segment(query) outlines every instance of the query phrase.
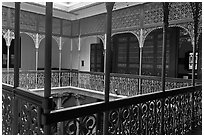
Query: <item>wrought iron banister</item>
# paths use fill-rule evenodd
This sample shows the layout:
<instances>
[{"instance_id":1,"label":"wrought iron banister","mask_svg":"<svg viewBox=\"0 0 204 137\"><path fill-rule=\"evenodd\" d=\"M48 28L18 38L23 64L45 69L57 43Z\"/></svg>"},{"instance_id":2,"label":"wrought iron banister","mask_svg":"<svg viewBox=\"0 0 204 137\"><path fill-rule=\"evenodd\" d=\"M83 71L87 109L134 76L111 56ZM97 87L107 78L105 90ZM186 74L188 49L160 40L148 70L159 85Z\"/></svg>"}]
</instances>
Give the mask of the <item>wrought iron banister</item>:
<instances>
[{"instance_id":1,"label":"wrought iron banister","mask_svg":"<svg viewBox=\"0 0 204 137\"><path fill-rule=\"evenodd\" d=\"M194 87L187 87L169 90L165 92L161 92L149 93L145 95L140 95L133 97L124 98L111 101L107 104L103 102L95 103L71 108L67 108L59 110L53 111L51 113L48 117L47 123L51 124L61 122L65 122L63 134L97 134L101 133L102 128L98 127L97 120L99 118L98 115L103 115L103 112L108 111L109 113L109 134L161 134L161 124L161 101L164 100L164 128L165 134L188 134L192 130L191 121L192 120L197 124L195 125L202 125L202 85ZM192 93L194 93L195 97L194 103L192 101ZM192 112L191 107L193 103L195 111ZM192 118L192 114L195 116L195 119ZM95 130L98 129L99 131Z\"/></svg>"},{"instance_id":2,"label":"wrought iron banister","mask_svg":"<svg viewBox=\"0 0 204 137\"><path fill-rule=\"evenodd\" d=\"M19 88L14 89L12 85L4 84L2 84L2 112L3 116L2 123L3 134L43 134L42 123L41 125L42 105L43 97L40 96L25 89Z\"/></svg>"},{"instance_id":3,"label":"wrought iron banister","mask_svg":"<svg viewBox=\"0 0 204 137\"><path fill-rule=\"evenodd\" d=\"M201 86L197 86L195 87L187 87L175 89L172 89L164 92L158 91L159 92L149 93L144 95L140 95L133 97L131 97L116 99L107 103L107 104L103 102L99 102L90 104L87 104L79 106L69 108L65 108L58 110L56 110L52 111L47 122L50 124L57 122L59 122L75 118L84 116L85 115L89 115L95 113L101 112L108 111L118 108L122 106L124 107L130 105L137 104L145 102L152 100L170 97L171 96L175 96L179 94L187 93L192 92L196 90L200 90L201 88Z\"/></svg>"},{"instance_id":4,"label":"wrought iron banister","mask_svg":"<svg viewBox=\"0 0 204 137\"><path fill-rule=\"evenodd\" d=\"M110 82L110 93L128 96L132 96L154 92L161 90L161 79L160 77L152 76L147 76L141 75L141 76L129 74L125 74L111 73ZM52 76L51 83L52 87L70 86L77 87L99 91L104 92L104 73L100 72L89 72L73 70L61 70L63 71L56 70L52 70ZM35 71L30 70L28 71L20 71L20 81L19 86L23 88L30 89L43 88L44 86L44 74L43 70ZM166 80L165 86L166 90L176 88L190 86L192 82L191 81L190 79L184 79L167 77ZM3 71L2 78L3 83L7 83L13 85L13 72L9 72L9 81L7 81L7 73ZM203 82L197 81L195 82L198 84Z\"/></svg>"}]
</instances>

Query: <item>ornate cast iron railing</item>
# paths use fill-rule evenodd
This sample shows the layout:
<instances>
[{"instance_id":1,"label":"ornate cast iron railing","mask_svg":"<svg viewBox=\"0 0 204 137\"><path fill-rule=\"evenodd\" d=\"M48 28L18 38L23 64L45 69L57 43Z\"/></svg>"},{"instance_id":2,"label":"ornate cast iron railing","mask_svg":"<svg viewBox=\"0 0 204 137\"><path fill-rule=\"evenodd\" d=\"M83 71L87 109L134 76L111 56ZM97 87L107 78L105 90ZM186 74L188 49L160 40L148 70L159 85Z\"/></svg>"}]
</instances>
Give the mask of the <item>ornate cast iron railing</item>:
<instances>
[{"instance_id":1,"label":"ornate cast iron railing","mask_svg":"<svg viewBox=\"0 0 204 137\"><path fill-rule=\"evenodd\" d=\"M176 89L167 90L166 92L156 92L138 96L115 100L108 103L101 103L101 102L72 108L68 108L54 111L48 116L47 124L64 125L60 128L60 132L56 130L56 133L67 134L101 134L103 131L102 125L103 125L102 119L104 111L109 113L108 120L108 133L113 135L122 134L154 135L163 133L166 134L189 134L193 128L192 125L198 126L202 126L202 90L200 85L195 87L188 87Z\"/></svg>"},{"instance_id":2,"label":"ornate cast iron railing","mask_svg":"<svg viewBox=\"0 0 204 137\"><path fill-rule=\"evenodd\" d=\"M164 92L160 92L150 93L138 96L123 98L125 99L119 99L105 103L102 102L71 108L60 109L52 112L48 116L46 121L42 122L41 118L43 114L42 110L43 98L36 93L20 88L15 89L10 85L3 84L2 97L2 134L43 134L43 124L48 124L52 125L52 134L103 134L103 112L109 112L108 122L108 134L162 134L162 130L164 134L188 134L193 129L192 124L194 127L202 125L202 86L191 87L187 87L176 89L171 89Z\"/></svg>"},{"instance_id":3,"label":"ornate cast iron railing","mask_svg":"<svg viewBox=\"0 0 204 137\"><path fill-rule=\"evenodd\" d=\"M130 96L149 93L159 91L161 90L161 79L160 77L152 76L142 76L126 74L119 74L113 73L111 74L110 83L110 93L121 95ZM72 71L68 70L65 70L61 71L52 71L52 75L51 84L52 87L71 86L77 87L94 90L103 92L104 90L104 73L92 72L84 72L73 70ZM44 86L44 71L21 71L19 77L20 81L19 86L26 89L43 88ZM191 85L191 80L182 79L174 78L166 78L166 82L165 84L166 90L171 89L189 86ZM3 72L2 77L2 81L3 83L7 83L13 85L13 72Z\"/></svg>"},{"instance_id":4,"label":"ornate cast iron railing","mask_svg":"<svg viewBox=\"0 0 204 137\"><path fill-rule=\"evenodd\" d=\"M25 90L25 89L20 88L14 89L11 85L7 85L3 84L2 87L2 134L22 134L20 135L29 134L43 134L43 131L41 123L41 119L42 111L41 113L42 107L42 102L43 98L42 97L38 95Z\"/></svg>"}]
</instances>

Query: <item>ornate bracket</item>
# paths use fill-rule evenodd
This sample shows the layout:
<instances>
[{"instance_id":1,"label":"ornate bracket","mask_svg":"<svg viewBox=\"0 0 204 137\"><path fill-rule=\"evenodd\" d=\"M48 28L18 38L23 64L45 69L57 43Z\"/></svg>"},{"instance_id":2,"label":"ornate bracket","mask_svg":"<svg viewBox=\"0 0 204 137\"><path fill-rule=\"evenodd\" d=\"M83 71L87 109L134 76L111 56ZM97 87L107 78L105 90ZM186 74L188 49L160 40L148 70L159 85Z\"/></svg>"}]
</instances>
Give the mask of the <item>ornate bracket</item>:
<instances>
[{"instance_id":1,"label":"ornate bracket","mask_svg":"<svg viewBox=\"0 0 204 137\"><path fill-rule=\"evenodd\" d=\"M6 32L5 29L3 33L6 33L2 36L4 37L6 41L6 45L9 47L13 38L14 40L15 38L14 32L8 29Z\"/></svg>"}]
</instances>

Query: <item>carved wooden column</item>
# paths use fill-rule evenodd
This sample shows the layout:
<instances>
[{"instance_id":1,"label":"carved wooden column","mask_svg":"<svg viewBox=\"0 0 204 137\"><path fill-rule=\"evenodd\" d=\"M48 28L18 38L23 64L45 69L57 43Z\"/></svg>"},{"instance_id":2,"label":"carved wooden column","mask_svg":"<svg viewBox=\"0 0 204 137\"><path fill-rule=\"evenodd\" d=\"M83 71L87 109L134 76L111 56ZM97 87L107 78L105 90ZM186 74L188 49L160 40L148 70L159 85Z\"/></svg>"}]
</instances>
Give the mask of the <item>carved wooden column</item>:
<instances>
[{"instance_id":1,"label":"carved wooden column","mask_svg":"<svg viewBox=\"0 0 204 137\"><path fill-rule=\"evenodd\" d=\"M44 77L45 75L44 82L45 82L44 89L44 100L43 104L44 114L44 123L45 121L44 129L44 133L47 134L51 134L51 126L45 123L47 123L46 119L47 120L46 116L49 115L50 111L50 106L51 100L50 102L51 88L51 71L52 47L52 19L53 7L53 3L51 2L46 2L46 16L45 33L45 64L44 69L45 67Z\"/></svg>"},{"instance_id":2,"label":"carved wooden column","mask_svg":"<svg viewBox=\"0 0 204 137\"><path fill-rule=\"evenodd\" d=\"M105 74L105 103L108 103L109 101L109 95L110 81L110 77L111 61L110 57L111 49L111 39L112 23L112 12L114 4L114 2L107 2L106 5L107 14L106 19L106 33L107 37L106 42L106 57ZM105 112L104 119L104 121L103 134L107 135L108 133L108 112Z\"/></svg>"}]
</instances>

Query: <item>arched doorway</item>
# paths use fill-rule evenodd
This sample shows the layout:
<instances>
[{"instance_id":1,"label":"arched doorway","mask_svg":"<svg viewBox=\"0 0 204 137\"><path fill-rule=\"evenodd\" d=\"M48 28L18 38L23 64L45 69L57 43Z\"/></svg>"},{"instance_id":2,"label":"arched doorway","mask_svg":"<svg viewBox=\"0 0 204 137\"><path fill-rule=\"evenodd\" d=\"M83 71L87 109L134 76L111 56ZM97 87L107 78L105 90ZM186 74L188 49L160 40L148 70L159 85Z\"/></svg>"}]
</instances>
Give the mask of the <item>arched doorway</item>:
<instances>
[{"instance_id":1,"label":"arched doorway","mask_svg":"<svg viewBox=\"0 0 204 137\"><path fill-rule=\"evenodd\" d=\"M123 33L121 34L117 34L112 37L112 72L117 73L130 74L134 74L138 75L139 73L139 60L140 55L139 44L138 40L134 34L130 33Z\"/></svg>"},{"instance_id":2,"label":"arched doorway","mask_svg":"<svg viewBox=\"0 0 204 137\"><path fill-rule=\"evenodd\" d=\"M90 71L95 72L104 72L104 48L102 40L99 38L97 38L97 42L93 43L90 44Z\"/></svg>"},{"instance_id":3,"label":"arched doorway","mask_svg":"<svg viewBox=\"0 0 204 137\"><path fill-rule=\"evenodd\" d=\"M191 39L189 34L185 29L178 27L170 27L169 29L168 27L167 37L166 58L166 76L171 77L177 77L182 78L189 75L190 71L188 67L188 63L189 53L192 52L192 48ZM145 75L157 76L161 76L162 66L162 48L163 34L162 29L157 29L148 34L148 35L145 40L143 48L142 59L142 74Z\"/></svg>"}]
</instances>

